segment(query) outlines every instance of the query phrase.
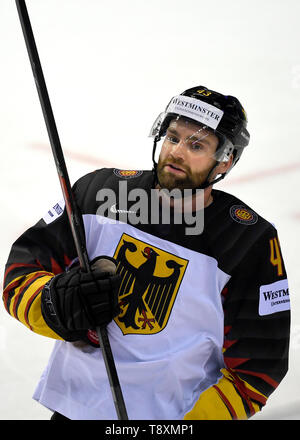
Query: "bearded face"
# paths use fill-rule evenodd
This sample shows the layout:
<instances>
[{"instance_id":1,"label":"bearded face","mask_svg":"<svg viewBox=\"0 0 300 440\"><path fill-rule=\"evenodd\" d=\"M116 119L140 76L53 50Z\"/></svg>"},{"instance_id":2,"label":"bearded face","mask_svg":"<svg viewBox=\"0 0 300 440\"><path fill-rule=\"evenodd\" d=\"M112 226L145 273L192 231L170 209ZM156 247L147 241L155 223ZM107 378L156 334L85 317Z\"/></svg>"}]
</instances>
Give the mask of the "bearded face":
<instances>
[{"instance_id":1,"label":"bearded face","mask_svg":"<svg viewBox=\"0 0 300 440\"><path fill-rule=\"evenodd\" d=\"M207 178L210 171L216 163L214 156L218 145L218 139L215 134L202 126L182 119L171 121L167 130L159 158L157 169L157 175L161 187L171 190L175 188L182 189L191 189L199 187Z\"/></svg>"}]
</instances>

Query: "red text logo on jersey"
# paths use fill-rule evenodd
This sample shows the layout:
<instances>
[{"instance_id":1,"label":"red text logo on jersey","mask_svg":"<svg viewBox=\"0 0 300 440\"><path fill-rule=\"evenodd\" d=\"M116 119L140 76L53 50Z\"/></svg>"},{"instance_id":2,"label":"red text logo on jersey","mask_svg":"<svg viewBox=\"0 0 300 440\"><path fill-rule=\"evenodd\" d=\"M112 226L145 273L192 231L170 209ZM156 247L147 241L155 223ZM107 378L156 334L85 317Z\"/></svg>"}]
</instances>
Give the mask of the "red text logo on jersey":
<instances>
[{"instance_id":1,"label":"red text logo on jersey","mask_svg":"<svg viewBox=\"0 0 300 440\"><path fill-rule=\"evenodd\" d=\"M151 334L160 332L167 324L181 282L188 263L188 261L184 259L123 233L116 250L114 257L118 261L117 271L122 277L122 281L119 293L119 300L121 312L115 321L124 334Z\"/></svg>"}]
</instances>

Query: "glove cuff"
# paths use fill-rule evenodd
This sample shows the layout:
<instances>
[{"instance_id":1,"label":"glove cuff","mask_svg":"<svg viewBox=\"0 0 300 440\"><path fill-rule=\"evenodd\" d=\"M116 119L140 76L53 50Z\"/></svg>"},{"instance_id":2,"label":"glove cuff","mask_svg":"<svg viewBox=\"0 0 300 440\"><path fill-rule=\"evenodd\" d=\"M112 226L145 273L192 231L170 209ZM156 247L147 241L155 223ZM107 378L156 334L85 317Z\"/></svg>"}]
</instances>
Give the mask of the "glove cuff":
<instances>
[{"instance_id":1,"label":"glove cuff","mask_svg":"<svg viewBox=\"0 0 300 440\"><path fill-rule=\"evenodd\" d=\"M83 338L84 332L80 331L70 331L65 328L60 319L57 313L57 306L55 298L52 294L51 288L53 283L55 283L60 274L58 274L50 279L44 286L42 291L41 298L41 307L42 315L47 325L57 334L66 341L72 342L81 340Z\"/></svg>"}]
</instances>

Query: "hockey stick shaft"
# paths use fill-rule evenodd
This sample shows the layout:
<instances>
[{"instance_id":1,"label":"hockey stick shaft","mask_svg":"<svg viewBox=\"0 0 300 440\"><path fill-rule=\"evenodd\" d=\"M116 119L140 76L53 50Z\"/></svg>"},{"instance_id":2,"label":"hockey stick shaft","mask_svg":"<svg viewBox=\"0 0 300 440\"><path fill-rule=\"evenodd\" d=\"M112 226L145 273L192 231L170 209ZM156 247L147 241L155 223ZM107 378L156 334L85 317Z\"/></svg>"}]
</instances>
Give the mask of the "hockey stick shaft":
<instances>
[{"instance_id":1,"label":"hockey stick shaft","mask_svg":"<svg viewBox=\"0 0 300 440\"><path fill-rule=\"evenodd\" d=\"M26 5L25 0L16 0L16 4L27 50L31 65L44 117L52 150L65 203L69 221L81 269L86 272L90 270L89 260L85 243L85 238L78 209L74 199L70 182L60 141L49 97L32 29ZM107 332L105 327L97 327L97 332L108 376L112 394L117 414L119 420L128 420L127 413L123 397Z\"/></svg>"}]
</instances>

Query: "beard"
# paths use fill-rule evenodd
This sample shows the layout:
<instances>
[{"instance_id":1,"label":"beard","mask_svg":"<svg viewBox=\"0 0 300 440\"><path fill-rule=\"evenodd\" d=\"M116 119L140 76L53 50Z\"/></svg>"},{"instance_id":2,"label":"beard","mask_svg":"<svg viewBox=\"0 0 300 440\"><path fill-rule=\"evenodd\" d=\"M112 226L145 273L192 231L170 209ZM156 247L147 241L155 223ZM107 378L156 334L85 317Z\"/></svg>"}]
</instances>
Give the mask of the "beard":
<instances>
[{"instance_id":1,"label":"beard","mask_svg":"<svg viewBox=\"0 0 300 440\"><path fill-rule=\"evenodd\" d=\"M188 189L195 189L200 187L206 180L210 172L212 167L206 169L198 173L192 172L189 166L184 165L180 162L173 159L168 158L163 160L160 157L157 166L157 174L158 182L161 188L165 188L170 191L176 188L181 190ZM165 170L165 165L172 163L176 168L176 165L185 172L178 175L174 174Z\"/></svg>"}]
</instances>

